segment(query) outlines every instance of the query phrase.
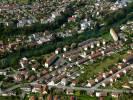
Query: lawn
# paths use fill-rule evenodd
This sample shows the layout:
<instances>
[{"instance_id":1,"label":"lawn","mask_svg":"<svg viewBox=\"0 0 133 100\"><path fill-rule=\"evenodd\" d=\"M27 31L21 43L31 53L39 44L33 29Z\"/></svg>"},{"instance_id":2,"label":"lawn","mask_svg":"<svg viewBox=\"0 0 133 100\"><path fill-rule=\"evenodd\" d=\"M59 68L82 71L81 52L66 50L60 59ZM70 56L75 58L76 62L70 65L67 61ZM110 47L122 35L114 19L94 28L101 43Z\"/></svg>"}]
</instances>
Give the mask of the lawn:
<instances>
[{"instance_id":1,"label":"lawn","mask_svg":"<svg viewBox=\"0 0 133 100\"><path fill-rule=\"evenodd\" d=\"M111 33L105 33L105 34L101 36L101 37L107 41L113 41L113 39L110 34Z\"/></svg>"},{"instance_id":2,"label":"lawn","mask_svg":"<svg viewBox=\"0 0 133 100\"><path fill-rule=\"evenodd\" d=\"M86 64L88 65L83 65L85 70L84 69L85 73L80 76L79 79L82 83L82 80L84 83L84 81L89 79L95 77L95 75L97 75L99 73L104 72L108 70L121 60L125 57L127 57L127 56L126 52L121 52L123 53L117 53L112 55L108 57L106 57L102 59L98 60L92 64L90 63Z\"/></svg>"},{"instance_id":3,"label":"lawn","mask_svg":"<svg viewBox=\"0 0 133 100\"><path fill-rule=\"evenodd\" d=\"M16 96L0 96L0 100L20 100L20 98Z\"/></svg>"},{"instance_id":4,"label":"lawn","mask_svg":"<svg viewBox=\"0 0 133 100\"><path fill-rule=\"evenodd\" d=\"M80 96L76 98L78 99L76 100L97 100L99 99L95 97L85 96Z\"/></svg>"}]
</instances>

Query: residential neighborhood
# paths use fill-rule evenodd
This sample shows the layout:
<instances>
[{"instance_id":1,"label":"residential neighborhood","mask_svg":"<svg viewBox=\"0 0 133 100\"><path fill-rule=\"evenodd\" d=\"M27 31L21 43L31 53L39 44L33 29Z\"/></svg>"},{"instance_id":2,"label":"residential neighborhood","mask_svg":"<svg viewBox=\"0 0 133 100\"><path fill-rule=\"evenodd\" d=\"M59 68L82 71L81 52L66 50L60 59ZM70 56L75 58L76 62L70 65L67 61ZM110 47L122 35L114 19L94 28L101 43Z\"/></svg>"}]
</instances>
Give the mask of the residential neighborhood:
<instances>
[{"instance_id":1,"label":"residential neighborhood","mask_svg":"<svg viewBox=\"0 0 133 100\"><path fill-rule=\"evenodd\" d=\"M47 100L133 100L133 42L133 19L132 21L133 13L132 11L133 7L133 2L129 0L26 0L22 1L16 0L1 0L0 3L0 100Z\"/></svg>"}]
</instances>

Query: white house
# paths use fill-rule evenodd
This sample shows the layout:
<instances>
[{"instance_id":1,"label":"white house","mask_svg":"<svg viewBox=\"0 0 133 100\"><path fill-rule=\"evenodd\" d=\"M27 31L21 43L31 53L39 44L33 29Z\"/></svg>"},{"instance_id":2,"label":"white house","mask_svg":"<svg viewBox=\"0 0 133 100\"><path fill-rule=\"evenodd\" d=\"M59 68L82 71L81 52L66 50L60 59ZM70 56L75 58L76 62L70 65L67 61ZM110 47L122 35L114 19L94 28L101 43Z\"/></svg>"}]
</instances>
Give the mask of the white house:
<instances>
[{"instance_id":1,"label":"white house","mask_svg":"<svg viewBox=\"0 0 133 100\"><path fill-rule=\"evenodd\" d=\"M88 82L86 86L89 87L93 87L91 86L95 85L95 81L93 80L88 80Z\"/></svg>"},{"instance_id":2,"label":"white house","mask_svg":"<svg viewBox=\"0 0 133 100\"><path fill-rule=\"evenodd\" d=\"M87 29L88 25L88 23L87 22L83 22L80 24L81 28L82 31L86 29Z\"/></svg>"},{"instance_id":3,"label":"white house","mask_svg":"<svg viewBox=\"0 0 133 100\"><path fill-rule=\"evenodd\" d=\"M61 80L61 84L64 86L66 86L67 82L67 80L68 79L64 78Z\"/></svg>"},{"instance_id":4,"label":"white house","mask_svg":"<svg viewBox=\"0 0 133 100\"><path fill-rule=\"evenodd\" d=\"M100 97L107 96L107 93L105 92L96 92L96 97Z\"/></svg>"},{"instance_id":5,"label":"white house","mask_svg":"<svg viewBox=\"0 0 133 100\"><path fill-rule=\"evenodd\" d=\"M2 70L0 70L0 75L7 75L7 72Z\"/></svg>"}]
</instances>

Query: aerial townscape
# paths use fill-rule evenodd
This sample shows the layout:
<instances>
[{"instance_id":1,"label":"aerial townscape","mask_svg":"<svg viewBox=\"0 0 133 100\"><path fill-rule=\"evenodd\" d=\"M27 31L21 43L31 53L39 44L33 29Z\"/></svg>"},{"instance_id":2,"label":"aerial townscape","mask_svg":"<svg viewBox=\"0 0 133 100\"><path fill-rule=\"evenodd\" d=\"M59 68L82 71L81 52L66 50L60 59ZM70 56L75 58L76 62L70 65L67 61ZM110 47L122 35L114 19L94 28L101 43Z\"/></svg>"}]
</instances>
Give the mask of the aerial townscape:
<instances>
[{"instance_id":1,"label":"aerial townscape","mask_svg":"<svg viewBox=\"0 0 133 100\"><path fill-rule=\"evenodd\" d=\"M133 100L133 0L0 0L0 100Z\"/></svg>"}]
</instances>

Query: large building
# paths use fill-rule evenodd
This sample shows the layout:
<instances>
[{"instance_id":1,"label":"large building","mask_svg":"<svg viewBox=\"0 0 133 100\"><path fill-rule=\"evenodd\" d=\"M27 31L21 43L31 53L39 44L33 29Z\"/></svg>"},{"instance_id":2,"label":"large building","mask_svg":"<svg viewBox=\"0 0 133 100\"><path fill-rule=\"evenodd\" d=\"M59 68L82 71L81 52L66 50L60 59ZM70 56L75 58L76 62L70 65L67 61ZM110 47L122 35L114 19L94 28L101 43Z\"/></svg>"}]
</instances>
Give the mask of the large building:
<instances>
[{"instance_id":1,"label":"large building","mask_svg":"<svg viewBox=\"0 0 133 100\"><path fill-rule=\"evenodd\" d=\"M111 28L110 31L110 33L112 37L114 40L114 41L118 41L118 36L116 32L115 32L113 28Z\"/></svg>"},{"instance_id":2,"label":"large building","mask_svg":"<svg viewBox=\"0 0 133 100\"><path fill-rule=\"evenodd\" d=\"M45 63L45 67L47 67L47 68L51 65L52 65L54 61L58 58L56 54L54 54L48 58Z\"/></svg>"}]
</instances>

